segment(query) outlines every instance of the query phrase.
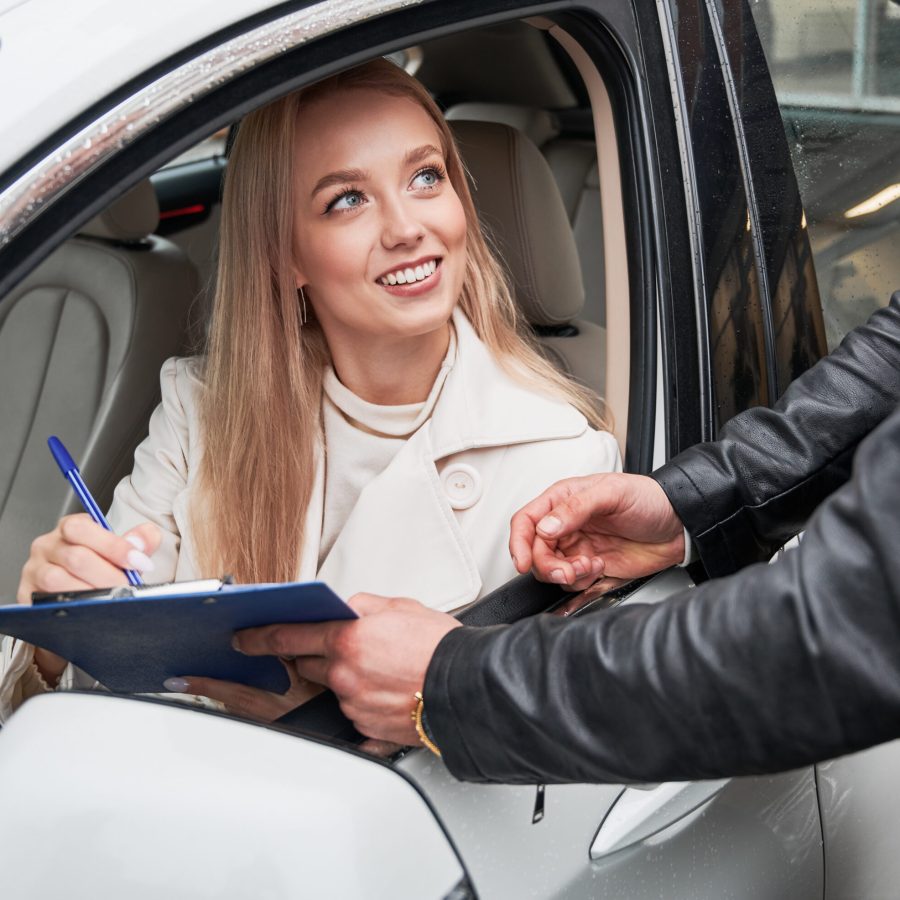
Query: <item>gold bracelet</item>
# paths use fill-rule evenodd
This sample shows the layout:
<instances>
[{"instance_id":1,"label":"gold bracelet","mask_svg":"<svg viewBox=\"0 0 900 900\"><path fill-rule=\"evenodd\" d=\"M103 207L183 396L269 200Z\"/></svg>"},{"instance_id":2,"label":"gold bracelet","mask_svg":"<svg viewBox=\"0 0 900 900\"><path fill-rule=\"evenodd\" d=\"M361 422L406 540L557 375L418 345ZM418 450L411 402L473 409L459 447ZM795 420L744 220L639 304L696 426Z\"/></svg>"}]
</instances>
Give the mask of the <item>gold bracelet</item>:
<instances>
[{"instance_id":1,"label":"gold bracelet","mask_svg":"<svg viewBox=\"0 0 900 900\"><path fill-rule=\"evenodd\" d=\"M418 737L423 745L438 757L442 755L440 750L426 732L422 722L424 707L424 699L421 691L416 691L414 697L417 702L415 707L410 714L415 726Z\"/></svg>"}]
</instances>

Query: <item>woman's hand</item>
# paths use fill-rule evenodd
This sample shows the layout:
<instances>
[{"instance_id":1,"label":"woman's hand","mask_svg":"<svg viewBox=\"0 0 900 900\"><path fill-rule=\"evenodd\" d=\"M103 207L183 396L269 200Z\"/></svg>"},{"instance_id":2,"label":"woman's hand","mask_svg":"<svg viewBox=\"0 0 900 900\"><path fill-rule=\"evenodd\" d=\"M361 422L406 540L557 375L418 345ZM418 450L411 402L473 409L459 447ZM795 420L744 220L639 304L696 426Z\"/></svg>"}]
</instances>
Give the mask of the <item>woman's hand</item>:
<instances>
[{"instance_id":1,"label":"woman's hand","mask_svg":"<svg viewBox=\"0 0 900 900\"><path fill-rule=\"evenodd\" d=\"M158 547L161 538L158 527L147 522L120 536L105 530L86 514L77 514L63 517L54 530L35 539L31 546L31 553L23 568L17 594L19 604L30 605L33 592L63 592L124 585L127 581L123 570L127 568L143 572L151 572L154 567L149 555ZM51 684L55 684L67 663L57 655L37 647L34 659L43 677Z\"/></svg>"},{"instance_id":2,"label":"woman's hand","mask_svg":"<svg viewBox=\"0 0 900 900\"><path fill-rule=\"evenodd\" d=\"M163 685L170 691L203 696L222 702L228 712L241 717L269 724L325 690L322 686L299 676L292 661L282 660L290 679L290 687L286 693L279 694L232 682L208 678L188 676L167 679Z\"/></svg>"}]
</instances>

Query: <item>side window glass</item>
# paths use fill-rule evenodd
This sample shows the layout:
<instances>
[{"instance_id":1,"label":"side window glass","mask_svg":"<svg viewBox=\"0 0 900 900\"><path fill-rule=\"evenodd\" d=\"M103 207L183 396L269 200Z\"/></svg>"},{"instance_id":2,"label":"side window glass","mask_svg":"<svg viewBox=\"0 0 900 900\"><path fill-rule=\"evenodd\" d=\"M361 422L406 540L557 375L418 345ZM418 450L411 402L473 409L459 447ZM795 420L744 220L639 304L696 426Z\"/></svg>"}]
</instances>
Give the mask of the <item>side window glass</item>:
<instances>
[{"instance_id":1,"label":"side window glass","mask_svg":"<svg viewBox=\"0 0 900 900\"><path fill-rule=\"evenodd\" d=\"M834 347L847 331L866 320L875 309L886 304L892 292L900 288L900 255L896 250L900 236L900 2L896 0L796 0L790 4L774 0L751 0L751 6L771 71L803 201L822 302L829 349Z\"/></svg>"},{"instance_id":2,"label":"side window glass","mask_svg":"<svg viewBox=\"0 0 900 900\"><path fill-rule=\"evenodd\" d=\"M199 161L217 157L224 157L226 150L229 128L225 127L216 132L194 146L174 158L162 167L164 169L176 167L187 163Z\"/></svg>"}]
</instances>

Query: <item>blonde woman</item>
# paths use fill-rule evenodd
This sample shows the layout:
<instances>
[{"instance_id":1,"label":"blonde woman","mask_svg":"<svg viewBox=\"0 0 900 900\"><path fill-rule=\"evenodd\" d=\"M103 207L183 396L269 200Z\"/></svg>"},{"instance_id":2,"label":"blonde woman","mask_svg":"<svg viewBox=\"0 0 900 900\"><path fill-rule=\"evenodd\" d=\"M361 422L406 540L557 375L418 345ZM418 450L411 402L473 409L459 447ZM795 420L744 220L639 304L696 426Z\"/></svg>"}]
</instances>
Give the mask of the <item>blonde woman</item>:
<instances>
[{"instance_id":1,"label":"blonde woman","mask_svg":"<svg viewBox=\"0 0 900 900\"><path fill-rule=\"evenodd\" d=\"M592 397L556 373L525 336L502 271L483 238L457 149L440 111L420 84L390 62L377 60L290 95L248 116L241 124L227 170L213 319L205 357L169 360L161 370L162 402L151 418L149 436L136 451L134 472L117 487L109 518L116 534L105 532L83 515L65 517L54 531L36 540L21 577L18 601L28 603L32 591L77 589L123 583L122 566L142 570L148 583L232 573L241 583L320 578L347 599L357 592L410 596L447 612L466 605L517 574L506 548L509 517L557 478L619 468L618 451ZM3 638L0 719L34 692L94 683L52 653ZM170 690L206 695L258 718L273 718L300 702L309 687L296 684L286 698L188 676L166 684Z\"/></svg>"}]
</instances>

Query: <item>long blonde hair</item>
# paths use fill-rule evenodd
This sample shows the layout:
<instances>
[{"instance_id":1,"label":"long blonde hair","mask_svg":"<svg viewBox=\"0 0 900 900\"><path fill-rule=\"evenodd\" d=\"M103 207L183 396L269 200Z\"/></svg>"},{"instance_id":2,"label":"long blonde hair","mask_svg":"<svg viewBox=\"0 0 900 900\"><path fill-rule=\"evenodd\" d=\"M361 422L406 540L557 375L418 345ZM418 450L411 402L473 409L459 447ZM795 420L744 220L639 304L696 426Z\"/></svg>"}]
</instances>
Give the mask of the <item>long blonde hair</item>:
<instances>
[{"instance_id":1,"label":"long blonde hair","mask_svg":"<svg viewBox=\"0 0 900 900\"><path fill-rule=\"evenodd\" d=\"M541 355L520 318L503 271L482 234L458 150L441 112L422 85L388 60L377 59L285 96L248 115L241 123L228 164L223 197L218 272L211 327L207 343L200 411L204 445L192 518L201 570L208 575L230 572L241 582L286 581L296 577L304 535L305 514L311 497L322 434L321 411L322 375L329 358L327 343L313 317L302 323L292 253L293 206L296 129L303 105L329 94L352 89L369 89L412 99L425 109L440 133L449 179L464 208L467 225L467 263L459 304L481 340L510 375L538 390L571 402L597 428L606 428L598 398L558 373Z\"/></svg>"}]
</instances>

